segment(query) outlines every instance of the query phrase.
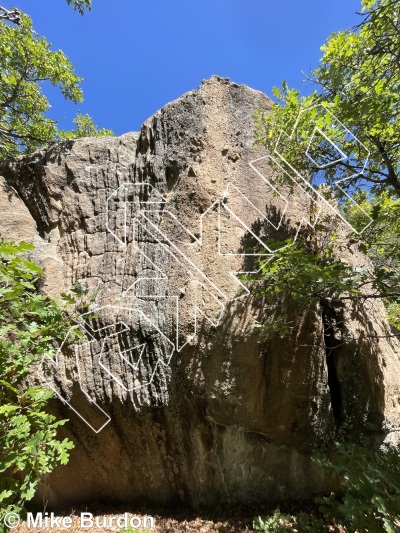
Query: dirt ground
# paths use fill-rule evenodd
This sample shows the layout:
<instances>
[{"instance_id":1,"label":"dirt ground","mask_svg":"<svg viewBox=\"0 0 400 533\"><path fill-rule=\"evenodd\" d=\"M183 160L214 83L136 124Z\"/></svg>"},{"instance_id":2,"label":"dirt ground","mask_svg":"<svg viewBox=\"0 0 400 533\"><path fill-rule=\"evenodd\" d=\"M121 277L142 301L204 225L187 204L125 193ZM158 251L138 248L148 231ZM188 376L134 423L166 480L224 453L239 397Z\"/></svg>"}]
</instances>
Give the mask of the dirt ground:
<instances>
[{"instance_id":1,"label":"dirt ground","mask_svg":"<svg viewBox=\"0 0 400 533\"><path fill-rule=\"evenodd\" d=\"M113 532L118 533L121 529L116 522L116 518L128 513L129 517L136 516L142 519L146 516L155 518L155 528L150 531L157 533L246 533L255 531L252 526L254 518L258 516L265 516L273 513L278 504L273 504L266 505L251 504L247 505L223 506L213 509L200 509L196 511L185 509L153 509L144 507L136 508L118 508L108 509L104 507L94 506L84 509L73 509L61 514L55 513L56 516L71 516L72 524L69 528L55 527L29 527L25 521L11 531L18 533L43 533L48 532L53 533L69 531L73 533L89 532L94 533L104 533ZM80 515L83 512L88 512L99 518L101 527L92 527L86 528L82 527ZM297 502L284 504L283 512L294 512L300 509L305 510L308 504ZM128 533L149 531L150 529L130 528Z\"/></svg>"}]
</instances>

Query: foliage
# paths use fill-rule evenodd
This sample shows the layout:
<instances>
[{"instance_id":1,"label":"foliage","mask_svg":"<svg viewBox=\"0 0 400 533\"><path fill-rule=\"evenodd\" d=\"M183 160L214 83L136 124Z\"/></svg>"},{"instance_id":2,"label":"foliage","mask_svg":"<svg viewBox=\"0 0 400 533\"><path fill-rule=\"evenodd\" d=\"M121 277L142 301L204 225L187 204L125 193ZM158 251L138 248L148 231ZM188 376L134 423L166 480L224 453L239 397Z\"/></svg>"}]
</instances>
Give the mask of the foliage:
<instances>
[{"instance_id":1,"label":"foliage","mask_svg":"<svg viewBox=\"0 0 400 533\"><path fill-rule=\"evenodd\" d=\"M369 255L375 268L352 268L342 259L337 258L338 247L332 222L320 220L319 224L304 230L294 246L280 247L269 262L260 261L260 278L264 283L259 290L268 300L279 295L283 298L288 297L302 305L316 301L336 301L384 297L390 322L395 327L400 326L400 130L399 111L400 65L398 53L400 46L400 3L396 0L362 0L363 19L358 28L333 33L322 48L323 55L310 80L320 88L306 97L283 82L281 89L274 88L274 94L279 100L265 116L261 111L255 116L257 142L265 146L270 153L269 164L274 170L275 181L293 192L295 182L310 190L310 220L314 199L319 196L334 202L342 216L357 231L347 237L350 242L349 251L359 249Z\"/></svg>"},{"instance_id":2,"label":"foliage","mask_svg":"<svg viewBox=\"0 0 400 533\"><path fill-rule=\"evenodd\" d=\"M400 238L400 199L395 199L386 191L372 197L362 190L354 195L354 199L364 212L368 213L372 219L372 223L368 226L360 237L353 237L358 241L360 249L369 256L375 268L374 276L379 282L378 290L384 297L387 308L389 323L400 331ZM348 220L356 227L358 223L357 219L360 215L360 211L353 202L347 202L344 206L344 211Z\"/></svg>"},{"instance_id":3,"label":"foliage","mask_svg":"<svg viewBox=\"0 0 400 533\"><path fill-rule=\"evenodd\" d=\"M324 468L328 474L341 478L344 485L341 492L333 493L329 496L316 498L316 503L319 507L319 516L314 516L308 513L301 513L295 516L283 515L277 509L274 515L265 519L258 517L254 524L255 529L263 531L293 531L306 532L331 531L333 527L344 526L347 531L362 532L366 531L394 533L400 530L400 511L398 502L400 498L400 474L399 447L387 446L383 449L373 451L359 446L348 444L337 444L336 450L331 456L325 455L316 456L314 460Z\"/></svg>"},{"instance_id":4,"label":"foliage","mask_svg":"<svg viewBox=\"0 0 400 533\"><path fill-rule=\"evenodd\" d=\"M0 22L0 158L17 157L22 151L29 153L41 146L58 139L73 138L90 135L98 136L113 134L110 130L98 129L91 118L87 115L78 114L74 121L76 128L73 132L58 131L58 122L48 117L47 113L51 107L44 91L47 82L58 87L65 98L75 103L83 101L83 94L80 85L82 78L76 75L72 64L61 50L53 51L48 41L33 31L31 18L17 10L10 11L5 10ZM66 0L81 14L91 7L91 0Z\"/></svg>"},{"instance_id":5,"label":"foliage","mask_svg":"<svg viewBox=\"0 0 400 533\"><path fill-rule=\"evenodd\" d=\"M260 263L261 270L258 277L262 280L261 294L265 295L267 302L271 303L280 295L284 293L303 307L307 306L314 301L326 300L333 301L342 299L344 294L362 295L360 288L365 284L365 279L368 274L360 268L351 267L340 260L333 259L332 244L322 253L313 253L301 243L297 242L275 252L271 259ZM359 286L354 282L356 278Z\"/></svg>"},{"instance_id":6,"label":"foliage","mask_svg":"<svg viewBox=\"0 0 400 533\"><path fill-rule=\"evenodd\" d=\"M362 0L363 20L357 28L333 34L322 48L323 55L310 80L319 88L306 97L283 82L281 89L274 88L274 94L279 100L268 115L256 114L257 142L265 146L270 154L269 163L274 170L276 182L291 191L296 183L301 183L304 189L310 191L310 220L313 215L313 200L319 195L335 203L341 215L357 232L337 232L337 224L322 216L318 223L299 232L295 244L292 239L274 245L276 251L268 261L260 260L260 272L254 290L263 296L267 303L287 298L302 308L318 302L322 308L350 299L384 298L392 326L400 328L400 126L399 115L400 61L400 4L398 0ZM278 508L273 516L255 519L254 528L263 531L330 531L345 527L347 531L400 532L400 447L373 450L349 444L339 444L335 452L314 458L330 474L342 480L342 490L316 500L319 510L316 514L302 513L295 516L282 514ZM345 258L359 250L367 254L373 266L351 267ZM284 331L284 317L280 317L279 331ZM328 322L328 328L332 334L334 323ZM272 329L266 319L267 332Z\"/></svg>"},{"instance_id":7,"label":"foliage","mask_svg":"<svg viewBox=\"0 0 400 533\"><path fill-rule=\"evenodd\" d=\"M296 172L317 184L320 179L329 184L342 180L342 187L350 189L364 180L371 186L374 192L386 190L400 194L399 164L400 156L400 124L398 120L400 105L398 94L400 83L400 64L397 56L400 45L400 6L398 0L382 0L374 2L363 0L364 21L358 31L341 31L330 36L326 44L321 48L324 53L310 80L321 88L308 96L302 96L298 90L290 89L284 81L281 89L274 88L274 95L282 101L273 105L271 113L263 115L260 111L257 116L257 141L265 145L272 154L278 150L291 167L290 173ZM341 157L334 145L339 147L348 158ZM367 158L368 164L364 170L364 162Z\"/></svg>"},{"instance_id":8,"label":"foliage","mask_svg":"<svg viewBox=\"0 0 400 533\"><path fill-rule=\"evenodd\" d=\"M92 2L91 0L67 0L67 3L70 5L77 11L82 15L85 11L86 9L91 10L91 6Z\"/></svg>"},{"instance_id":9,"label":"foliage","mask_svg":"<svg viewBox=\"0 0 400 533\"><path fill-rule=\"evenodd\" d=\"M277 508L272 516L266 517L258 517L254 520L253 525L254 529L258 531L281 533L284 533L289 531L303 533L319 533L322 531L328 531L328 529L322 520L306 513L302 512L294 516L289 514L281 513L279 508Z\"/></svg>"},{"instance_id":10,"label":"foliage","mask_svg":"<svg viewBox=\"0 0 400 533\"><path fill-rule=\"evenodd\" d=\"M76 139L84 137L91 137L112 136L114 135L113 131L108 129L102 128L98 128L91 117L87 114L83 114L78 110L77 116L72 120L75 125L75 130L65 131L67 130L61 130L58 134L59 139Z\"/></svg>"},{"instance_id":11,"label":"foliage","mask_svg":"<svg viewBox=\"0 0 400 533\"><path fill-rule=\"evenodd\" d=\"M0 518L11 511L23 514L25 502L31 499L41 478L58 464L65 464L73 444L68 439L58 440L57 431L67 420L58 420L44 410L52 394L37 383L35 372L42 358L55 356L57 342L62 341L72 325L73 317L62 307L39 291L40 279L43 273L39 266L24 257L35 248L25 243L7 243L0 237L0 460ZM76 130L72 132L59 131L57 123L46 115L50 105L43 91L47 82L59 88L64 97L75 103L82 101L81 78L75 75L73 66L62 51L52 51L49 41L33 32L31 19L14 8L10 11L0 6L0 158L19 155L20 151L31 152L43 144L62 138L76 138L86 135L110 135L111 131L97 128L91 118L78 112L75 122ZM91 0L66 0L80 14L91 7ZM69 303L76 303L72 296L66 294L62 297ZM6 527L0 519L0 529L5 531Z\"/></svg>"},{"instance_id":12,"label":"foliage","mask_svg":"<svg viewBox=\"0 0 400 533\"><path fill-rule=\"evenodd\" d=\"M0 5L0 19L5 20L14 24L20 25L22 21L21 16L21 12L16 8L8 9ZM72 5L75 11L83 15L86 10L91 10L91 0L67 0L67 4Z\"/></svg>"},{"instance_id":13,"label":"foliage","mask_svg":"<svg viewBox=\"0 0 400 533\"><path fill-rule=\"evenodd\" d=\"M33 246L22 242L18 244L6 242L0 239L0 443L0 514L4 515L8 511L20 512L23 508L24 502L31 499L40 480L44 474L51 472L58 463L65 464L68 459L68 451L74 445L66 439L59 441L56 436L58 427L64 424L67 420L58 420L53 416L45 412L45 407L52 394L37 383L34 377L38 362L44 357L54 358L56 352L55 343L62 340L71 326L72 319L68 314L66 309L38 291L38 284L43 273L40 267L23 256L33 250Z\"/></svg>"},{"instance_id":14,"label":"foliage","mask_svg":"<svg viewBox=\"0 0 400 533\"><path fill-rule=\"evenodd\" d=\"M318 227L312 235L300 235L295 243L290 239L270 257L259 261L259 271L257 275L244 276L251 285L253 295L263 296L266 305L284 301L294 303L298 311L318 305L330 307L340 305L346 300L363 301L369 298L378 298L383 297L388 306L389 322L396 328L400 323L400 293L399 289L400 261L397 255L398 249L391 254L393 238L399 244L399 237L388 223L385 213L381 218L375 209L376 218L369 228L370 238L367 243L363 240L361 247L355 238L353 245L358 246L370 255L374 265L353 266L340 256L341 249L348 246L346 242L337 242L335 233L330 234ZM278 316L268 313L263 323L256 323L255 327L262 328L265 337L284 336L290 331L289 318L280 310ZM378 206L383 206L385 202L368 205L371 212ZM395 215L394 209L389 218ZM293 306L286 304L285 309ZM387 199L390 205L394 201Z\"/></svg>"},{"instance_id":15,"label":"foliage","mask_svg":"<svg viewBox=\"0 0 400 533\"><path fill-rule=\"evenodd\" d=\"M21 26L12 26L0 21L0 50L1 66L0 89L0 153L2 157L10 157L18 155L22 149L28 152L32 151L42 144L53 141L57 131L57 125L55 121L45 116L50 106L48 101L42 90L43 83L47 81L58 87L66 98L76 103L82 101L83 95L78 83L83 79L76 76L72 65L62 51L51 51L50 45L44 37L40 37L32 31L32 21L23 14Z\"/></svg>"}]
</instances>

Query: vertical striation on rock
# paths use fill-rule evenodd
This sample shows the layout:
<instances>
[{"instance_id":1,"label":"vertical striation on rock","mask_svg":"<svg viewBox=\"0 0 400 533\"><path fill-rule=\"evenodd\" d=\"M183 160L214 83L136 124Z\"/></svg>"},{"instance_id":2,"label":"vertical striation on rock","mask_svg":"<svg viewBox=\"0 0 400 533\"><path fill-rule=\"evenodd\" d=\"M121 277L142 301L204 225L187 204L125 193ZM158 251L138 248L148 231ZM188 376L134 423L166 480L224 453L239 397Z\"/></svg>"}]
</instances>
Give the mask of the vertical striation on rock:
<instances>
[{"instance_id":1,"label":"vertical striation on rock","mask_svg":"<svg viewBox=\"0 0 400 533\"><path fill-rule=\"evenodd\" d=\"M267 166L258 173L248 164L264 156L264 149L254 146L252 114L259 108L267 112L272 103L264 94L215 76L168 105L145 122L140 132L121 136L63 142L2 164L0 231L6 238L36 243L35 259L45 267L44 290L55 299L77 282L83 287L97 318L85 321L90 342L60 352L53 383L61 396L81 414L82 419L56 399L52 408L71 419L64 431L76 444L69 464L56 470L41 486L39 498L45 498L53 506L102 500L120 502L145 501L155 503L183 502L195 505L308 496L326 487L326 482L309 457L312 450L324 444L341 417L353 417L356 426L381 437L398 429L400 405L399 341L381 337L387 330L382 303L376 300L363 307L350 303L339 310L311 308L291 317L295 326L290 335L267 342L252 325L268 310L259 299L249 296L235 274L255 267L248 246L256 244L266 218L283 217L289 230L301 222L307 199L299 193L277 195L262 175L274 182ZM331 362L325 332L334 319L343 322L342 343ZM352 264L366 260L350 250L345 259Z\"/></svg>"}]
</instances>

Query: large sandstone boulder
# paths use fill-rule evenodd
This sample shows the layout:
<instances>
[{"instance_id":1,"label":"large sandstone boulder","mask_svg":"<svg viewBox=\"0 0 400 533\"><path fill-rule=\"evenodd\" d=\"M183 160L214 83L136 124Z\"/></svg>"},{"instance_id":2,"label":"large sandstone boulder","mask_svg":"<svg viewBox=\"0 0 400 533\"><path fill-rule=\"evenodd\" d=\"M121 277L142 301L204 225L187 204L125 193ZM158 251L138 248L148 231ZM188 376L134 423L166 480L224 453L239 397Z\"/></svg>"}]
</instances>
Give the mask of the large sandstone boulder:
<instances>
[{"instance_id":1,"label":"large sandstone boulder","mask_svg":"<svg viewBox=\"0 0 400 533\"><path fill-rule=\"evenodd\" d=\"M252 114L259 108L267 112L271 104L265 94L214 76L199 88L170 103L145 122L139 133L129 133L118 138L83 139L56 144L29 156L5 162L0 169L2 175L0 232L8 239L31 241L37 246L33 257L45 267L44 291L56 299L79 283L96 317L82 316L81 327L87 333L87 341L63 347L55 363L42 363L51 369L51 377L42 372L41 379L56 392L53 410L71 420L62 431L76 443L69 463L45 479L38 494L52 506L95 501L209 504L310 496L328 485L310 458L311 453L328 442L343 423L383 440L399 427L400 405L399 342L389 337L381 301L350 303L336 310L312 306L302 314L288 308L294 326L288 335L265 340L253 323L279 311L250 296L234 273L255 270L254 245L267 256L270 252L259 239L269 232L288 234L304 221L308 199L304 190L275 191L264 148L254 147ZM336 344L334 356L325 329L335 319L341 342ZM344 253L350 265L367 260L351 249Z\"/></svg>"}]
</instances>

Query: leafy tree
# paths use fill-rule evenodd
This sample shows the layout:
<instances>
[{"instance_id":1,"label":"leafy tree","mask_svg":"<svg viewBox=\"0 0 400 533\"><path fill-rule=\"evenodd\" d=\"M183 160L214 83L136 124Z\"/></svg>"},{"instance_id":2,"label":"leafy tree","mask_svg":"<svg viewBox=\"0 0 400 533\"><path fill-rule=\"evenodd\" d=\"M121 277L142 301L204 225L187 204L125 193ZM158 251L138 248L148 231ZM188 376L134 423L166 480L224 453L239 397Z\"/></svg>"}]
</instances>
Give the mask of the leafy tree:
<instances>
[{"instance_id":1,"label":"leafy tree","mask_svg":"<svg viewBox=\"0 0 400 533\"><path fill-rule=\"evenodd\" d=\"M323 216L313 229L306 229L300 233L297 244L276 253L270 261L261 263L261 279L265 282L262 291L270 298L274 292L301 302L358 299L385 297L392 324L399 325L400 294L400 229L398 220L400 196L400 101L398 97L400 85L400 2L396 0L362 0L362 21L358 27L333 34L322 48L323 55L316 70L311 74L310 81L318 86L309 96L302 96L298 90L290 89L284 81L281 89L274 88L274 94L280 101L274 104L270 113L265 115L260 112L255 116L257 142L263 144L271 154L269 162L275 171L276 181L291 191L296 183L312 184L314 197L318 195L335 205L358 232L348 237L353 245L368 253L375 267L366 272L350 268L331 252L338 248L334 242L337 223ZM310 214L312 218L313 200L310 199Z\"/></svg>"},{"instance_id":2,"label":"leafy tree","mask_svg":"<svg viewBox=\"0 0 400 533\"><path fill-rule=\"evenodd\" d=\"M323 56L309 80L318 87L307 97L283 83L281 89L273 89L278 101L267 116L259 112L256 117L257 141L268 149L276 182L291 191L296 183L301 183L304 189L310 191L309 218L315 221L315 200L318 196L333 204L357 232L338 235L338 217L321 216L313 226L300 231L294 244L293 239L275 244L276 252L267 260L260 261L259 283L255 287L269 303L280 298L290 300L300 308L313 307L320 309L327 338L327 364L335 347L335 328L343 327L328 310L337 311L349 298L361 302L373 298L384 298L393 330L390 334L400 335L400 123L399 117L400 59L400 0L362 0L362 21L356 28L332 34L322 48ZM317 500L318 507L315 513L304 512L294 516L283 514L278 509L273 516L255 519L254 528L263 531L344 531L384 531L391 533L400 530L399 500L400 494L400 450L398 446L379 450L341 443L335 453L323 454L315 459L330 473L342 480L342 490ZM370 257L373 266L353 267L342 259L341 246L354 251L358 248ZM286 316L260 325L270 334L286 334L290 326Z\"/></svg>"},{"instance_id":3,"label":"leafy tree","mask_svg":"<svg viewBox=\"0 0 400 533\"><path fill-rule=\"evenodd\" d=\"M67 421L59 420L45 411L46 403L53 394L42 387L35 376L35 370L43 357L55 358L57 340L61 343L72 324L73 318L66 309L38 291L38 283L43 273L39 266L23 257L35 247L22 242L18 244L6 242L0 239L0 475L0 519L9 511L22 513L25 502L31 499L39 482L43 475L52 471L57 464L65 464L68 459L68 450L74 446L67 438L62 441L57 439L57 429Z\"/></svg>"},{"instance_id":4,"label":"leafy tree","mask_svg":"<svg viewBox=\"0 0 400 533\"><path fill-rule=\"evenodd\" d=\"M24 503L31 499L41 478L58 464L66 464L73 443L66 439L59 441L56 430L67 421L59 420L44 410L51 395L35 378L35 370L43 357L54 357L58 341L63 341L75 318L66 309L40 292L39 283L43 273L40 267L25 257L35 247L25 243L7 243L0 237L0 530L8 530L3 520L6 513L12 511L24 514ZM0 5L0 158L16 156L22 151L31 152L40 145L62 138L76 138L83 135L96 135L111 134L110 130L98 129L90 117L79 113L75 120L76 130L72 132L59 131L56 122L45 116L50 106L43 90L43 83L48 82L59 87L64 96L75 103L82 101L81 79L75 75L73 67L63 52L51 50L48 42L33 31L31 19L16 9L9 10ZM91 7L91 0L67 0L80 14ZM74 297L63 295L67 303L75 303Z\"/></svg>"},{"instance_id":5,"label":"leafy tree","mask_svg":"<svg viewBox=\"0 0 400 533\"><path fill-rule=\"evenodd\" d=\"M400 4L398 0L362 0L364 19L357 31L346 30L333 34L321 49L324 53L310 80L320 88L304 98L297 90L289 89L285 81L281 90L274 88L274 94L281 100L283 105L274 105L270 115L257 114L258 140L273 152L277 149L297 172L312 179L320 178L322 169L324 181L332 185L337 181L347 179L342 185L346 190L359 184L363 179L376 191L388 189L399 196L400 190L399 166L400 154L400 125L399 120L400 104L398 96L400 84ZM310 135L316 125L326 137L317 134L315 139L310 139ZM351 157L339 159L335 144ZM295 135L289 136L298 118ZM363 168L364 159L368 159L367 168ZM282 131L287 133L280 136Z\"/></svg>"},{"instance_id":6,"label":"leafy tree","mask_svg":"<svg viewBox=\"0 0 400 533\"><path fill-rule=\"evenodd\" d=\"M363 232L361 238L357 239L361 251L368 254L371 259L375 269L370 276L371 284L375 284L376 293L382 296L387 306L389 322L396 331L400 332L400 209L400 199L392 196L386 191L374 196L368 195L366 191L361 190L354 195L355 203L348 201L344 207L344 213L353 226L357 227L361 211L356 205L371 216L373 221Z\"/></svg>"},{"instance_id":7,"label":"leafy tree","mask_svg":"<svg viewBox=\"0 0 400 533\"><path fill-rule=\"evenodd\" d=\"M344 260L337 258L338 252L349 244L341 240L337 240L333 225L322 222L314 227L312 231L306 229L299 234L294 244L290 238L286 242L279 242L280 248L270 257L259 262L260 271L257 275L247 276L247 281L252 282L253 294L263 295L266 304L271 304L279 299L288 300L294 303L299 311L318 306L322 309L339 307L349 300L363 302L368 299L383 298L387 306L389 322L394 327L393 335L399 335L395 331L400 329L400 202L384 194L367 200L367 193L362 191L357 196L358 204L374 218L361 238L353 237L353 245L369 255L372 261L371 265L351 266ZM264 323L255 325L263 328L266 335L287 334L290 328L290 321L279 310L280 316L268 314ZM356 226L360 213L353 202L347 202L344 207L348 219Z\"/></svg>"},{"instance_id":8,"label":"leafy tree","mask_svg":"<svg viewBox=\"0 0 400 533\"><path fill-rule=\"evenodd\" d=\"M57 122L46 115L50 105L43 89L46 82L58 87L65 98L75 103L83 101L83 95L80 85L82 79L75 74L73 65L61 50L53 51L50 44L45 37L41 37L33 31L31 19L16 9L10 10L0 7L0 157L5 158L19 155L21 151L31 152L40 146L58 139L67 137L66 132L59 132ZM109 130L95 128L93 122L89 128L90 117L78 114L76 118L77 130L67 138L76 138L80 134L99 135L113 133ZM66 0L81 14L92 6L90 0Z\"/></svg>"},{"instance_id":9,"label":"leafy tree","mask_svg":"<svg viewBox=\"0 0 400 533\"><path fill-rule=\"evenodd\" d=\"M18 155L22 149L29 153L44 143L53 141L57 133L57 122L45 116L50 106L42 88L43 82L48 81L58 86L65 97L76 103L82 101L83 95L78 83L82 80L74 74L73 66L62 51L54 52L50 50L50 45L45 38L41 38L32 32L32 21L26 16L21 14L21 24L17 26L11 26L4 22L0 22L0 49L1 67L0 90L0 148L2 157L10 157Z\"/></svg>"}]
</instances>

